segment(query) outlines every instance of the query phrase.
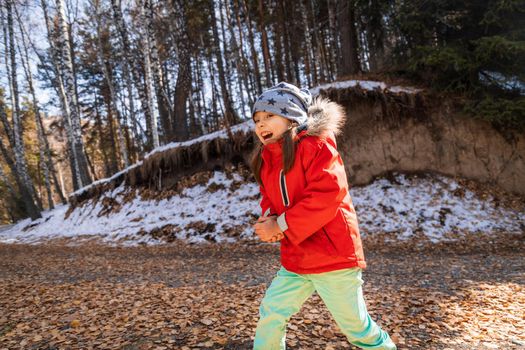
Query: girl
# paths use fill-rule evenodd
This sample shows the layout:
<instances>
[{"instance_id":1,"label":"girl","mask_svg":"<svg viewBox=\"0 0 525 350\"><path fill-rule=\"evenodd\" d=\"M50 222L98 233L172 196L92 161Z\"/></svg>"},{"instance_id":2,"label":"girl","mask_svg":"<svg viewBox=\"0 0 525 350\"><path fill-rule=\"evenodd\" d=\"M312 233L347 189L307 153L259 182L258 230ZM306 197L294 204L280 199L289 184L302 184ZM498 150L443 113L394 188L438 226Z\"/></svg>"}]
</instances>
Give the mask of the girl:
<instances>
[{"instance_id":1,"label":"girl","mask_svg":"<svg viewBox=\"0 0 525 350\"><path fill-rule=\"evenodd\" d=\"M255 123L255 132L261 143L256 146L252 162L252 168L262 194L261 207L263 215L254 226L255 231L263 242L280 242L282 266L266 292L259 309L260 317L255 334L254 349L266 350L285 349L286 326L292 315L299 311L303 303L316 291L322 299L341 330L352 344L365 349L396 349L395 345L387 334L369 317L362 292L362 269L366 268L356 215L348 189L348 184L343 162L338 152L335 138L344 124L346 116L342 106L321 97L312 102L312 96L309 91L285 82L281 83L263 92L254 103L252 117Z\"/></svg>"}]
</instances>

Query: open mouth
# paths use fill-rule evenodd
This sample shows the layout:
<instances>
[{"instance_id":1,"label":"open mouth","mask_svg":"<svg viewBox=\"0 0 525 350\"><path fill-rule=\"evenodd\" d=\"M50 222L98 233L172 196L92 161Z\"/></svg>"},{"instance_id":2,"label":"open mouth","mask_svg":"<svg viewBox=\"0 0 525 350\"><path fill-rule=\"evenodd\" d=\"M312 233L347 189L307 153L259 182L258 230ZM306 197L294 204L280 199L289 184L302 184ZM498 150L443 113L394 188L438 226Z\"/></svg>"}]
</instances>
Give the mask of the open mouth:
<instances>
[{"instance_id":1,"label":"open mouth","mask_svg":"<svg viewBox=\"0 0 525 350\"><path fill-rule=\"evenodd\" d=\"M273 135L273 133L265 131L266 132L261 133L261 137L265 140L266 140L270 139Z\"/></svg>"}]
</instances>

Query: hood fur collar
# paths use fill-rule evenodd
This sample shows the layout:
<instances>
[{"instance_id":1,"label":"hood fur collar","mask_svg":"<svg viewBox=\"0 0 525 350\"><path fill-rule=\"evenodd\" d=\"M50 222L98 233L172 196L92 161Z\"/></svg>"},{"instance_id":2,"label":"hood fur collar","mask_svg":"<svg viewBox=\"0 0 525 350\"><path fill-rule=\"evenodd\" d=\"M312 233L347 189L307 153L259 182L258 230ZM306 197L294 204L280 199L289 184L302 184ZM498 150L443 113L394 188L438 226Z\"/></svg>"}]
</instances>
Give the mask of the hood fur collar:
<instances>
[{"instance_id":1,"label":"hood fur collar","mask_svg":"<svg viewBox=\"0 0 525 350\"><path fill-rule=\"evenodd\" d=\"M308 115L306 123L299 126L297 131L299 132L307 128L306 135L319 136L325 134L329 131L332 131L336 135L340 134L346 121L346 114L343 106L335 102L331 101L327 97L317 96L308 109Z\"/></svg>"}]
</instances>

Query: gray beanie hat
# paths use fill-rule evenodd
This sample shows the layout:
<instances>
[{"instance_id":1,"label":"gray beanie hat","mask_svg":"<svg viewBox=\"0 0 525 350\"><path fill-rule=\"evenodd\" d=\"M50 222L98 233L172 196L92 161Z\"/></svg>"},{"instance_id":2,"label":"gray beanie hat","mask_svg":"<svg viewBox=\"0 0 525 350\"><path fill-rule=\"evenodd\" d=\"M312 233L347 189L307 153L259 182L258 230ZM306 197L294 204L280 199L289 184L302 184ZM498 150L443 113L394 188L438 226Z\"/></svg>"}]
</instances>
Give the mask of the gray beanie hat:
<instances>
[{"instance_id":1,"label":"gray beanie hat","mask_svg":"<svg viewBox=\"0 0 525 350\"><path fill-rule=\"evenodd\" d=\"M284 81L266 90L257 98L252 110L252 120L255 113L259 111L262 111L276 114L288 119L296 122L300 125L306 122L308 108L312 102L312 95L308 89L301 89Z\"/></svg>"}]
</instances>

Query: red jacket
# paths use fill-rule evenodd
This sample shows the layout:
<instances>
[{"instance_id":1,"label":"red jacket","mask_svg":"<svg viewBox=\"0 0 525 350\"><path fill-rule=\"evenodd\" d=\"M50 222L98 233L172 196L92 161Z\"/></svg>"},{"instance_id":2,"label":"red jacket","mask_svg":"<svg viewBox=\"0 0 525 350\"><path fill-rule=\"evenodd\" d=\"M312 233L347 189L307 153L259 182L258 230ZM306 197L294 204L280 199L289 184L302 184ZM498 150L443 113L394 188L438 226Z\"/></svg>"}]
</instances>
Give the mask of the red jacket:
<instances>
[{"instance_id":1,"label":"red jacket","mask_svg":"<svg viewBox=\"0 0 525 350\"><path fill-rule=\"evenodd\" d=\"M282 169L282 138L279 142L263 146L262 156L263 162L260 175L263 184L260 188L262 199L260 204L263 215L278 215L277 221L286 236L281 241L281 264L288 270L300 274L326 272L345 268L356 267L366 268L363 250L356 215L348 188L348 184L343 162L338 152L335 137L344 123L345 115L343 108L339 105L326 99L322 99L314 102L308 111L307 129L298 133L295 140L300 140L297 147L294 165L286 175Z\"/></svg>"}]
</instances>

